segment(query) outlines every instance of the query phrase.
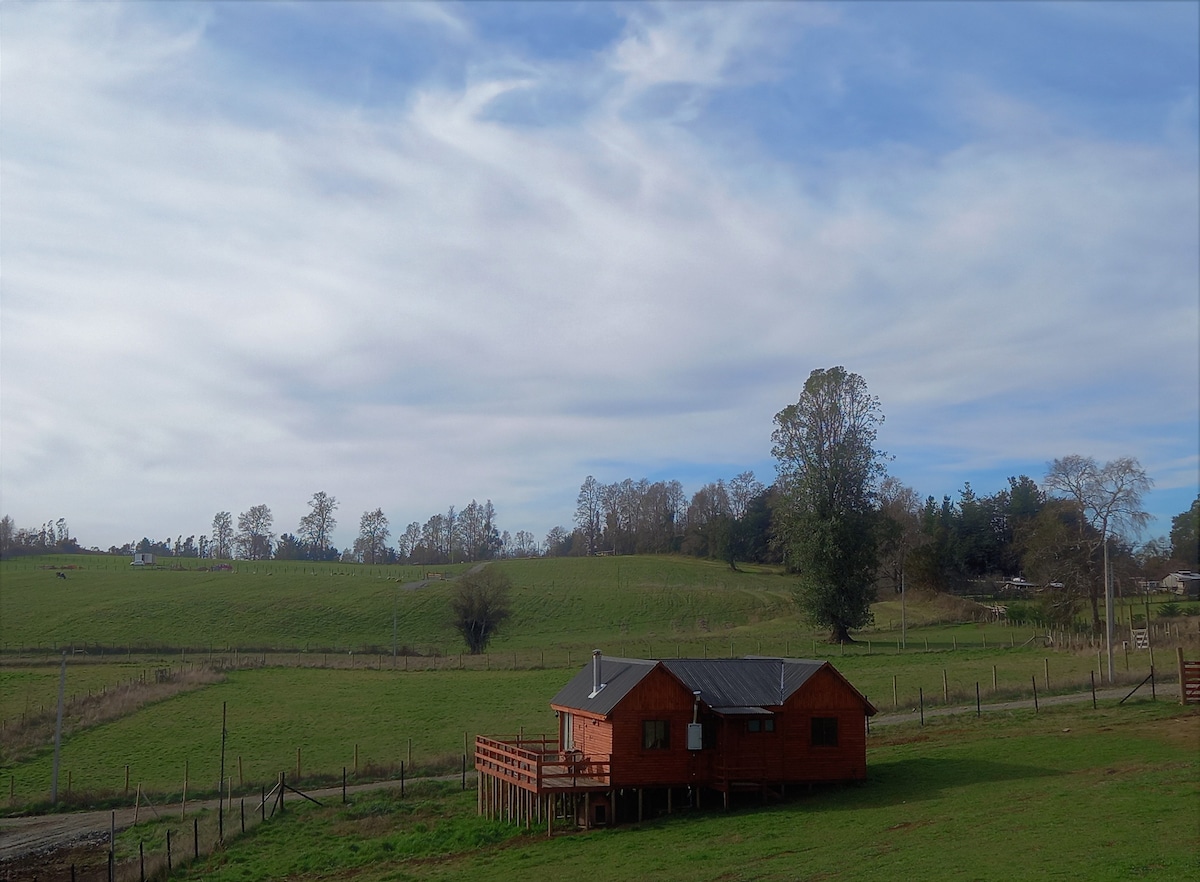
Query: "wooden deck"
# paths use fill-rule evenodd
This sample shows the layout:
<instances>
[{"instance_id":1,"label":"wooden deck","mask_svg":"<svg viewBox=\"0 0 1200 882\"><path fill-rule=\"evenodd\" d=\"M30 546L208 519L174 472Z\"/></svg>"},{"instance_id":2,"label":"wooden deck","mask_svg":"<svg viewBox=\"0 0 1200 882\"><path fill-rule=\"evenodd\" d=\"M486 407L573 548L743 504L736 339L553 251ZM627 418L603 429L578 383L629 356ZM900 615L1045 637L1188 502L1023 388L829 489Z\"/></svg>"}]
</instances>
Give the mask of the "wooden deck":
<instances>
[{"instance_id":1,"label":"wooden deck","mask_svg":"<svg viewBox=\"0 0 1200 882\"><path fill-rule=\"evenodd\" d=\"M475 746L475 768L479 773L502 781L538 795L566 793L582 793L608 790L611 785L611 758L584 757L579 751L561 751L557 740L542 736L517 736L509 738L495 738L477 736Z\"/></svg>"}]
</instances>

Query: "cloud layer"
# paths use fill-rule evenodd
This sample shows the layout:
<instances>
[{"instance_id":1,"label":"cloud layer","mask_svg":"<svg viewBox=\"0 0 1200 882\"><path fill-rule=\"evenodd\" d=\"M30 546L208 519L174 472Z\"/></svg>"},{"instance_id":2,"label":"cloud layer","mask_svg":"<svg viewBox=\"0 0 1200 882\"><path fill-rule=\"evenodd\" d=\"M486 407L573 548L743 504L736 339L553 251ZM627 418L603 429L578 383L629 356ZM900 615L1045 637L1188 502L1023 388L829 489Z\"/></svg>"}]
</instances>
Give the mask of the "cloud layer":
<instances>
[{"instance_id":1,"label":"cloud layer","mask_svg":"<svg viewBox=\"0 0 1200 882\"><path fill-rule=\"evenodd\" d=\"M2 337L2 506L22 525L64 515L86 545L207 530L213 511L271 504L278 528L290 531L319 488L342 499L343 533L361 510L382 506L396 527L474 498L494 500L504 527L536 532L569 522L581 479L659 476L705 481L754 467L768 481L771 421L814 368L846 364L882 399L893 472L922 493L954 492L966 479L985 492L1064 454L1138 457L1156 482L1161 516L1184 510L1197 492L1199 316L1196 27L1178 37L1182 5L1145 6L1134 31L1117 3L1081 8L908 7L931 31L869 5L749 4L600 6L532 15L525 5L338 4L7 5L0 13ZM1092 50L1156 57L1161 74L1109 83L1086 75ZM1029 69L1001 61L1033 28L1054 38L1057 54Z\"/></svg>"}]
</instances>

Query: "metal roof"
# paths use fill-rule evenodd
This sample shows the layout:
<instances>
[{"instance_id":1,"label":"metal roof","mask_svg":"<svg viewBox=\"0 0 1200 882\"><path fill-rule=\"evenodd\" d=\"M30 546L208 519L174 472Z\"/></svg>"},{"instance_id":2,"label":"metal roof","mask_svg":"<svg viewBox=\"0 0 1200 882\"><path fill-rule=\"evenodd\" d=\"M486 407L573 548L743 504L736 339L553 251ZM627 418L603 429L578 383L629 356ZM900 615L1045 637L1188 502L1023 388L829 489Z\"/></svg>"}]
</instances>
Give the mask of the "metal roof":
<instances>
[{"instance_id":1,"label":"metal roof","mask_svg":"<svg viewBox=\"0 0 1200 882\"><path fill-rule=\"evenodd\" d=\"M663 664L693 691L701 691L700 700L709 707L726 709L755 706L780 706L826 662L814 660L771 658L741 658L737 659L684 659L664 660Z\"/></svg>"},{"instance_id":2,"label":"metal roof","mask_svg":"<svg viewBox=\"0 0 1200 882\"><path fill-rule=\"evenodd\" d=\"M781 705L827 662L817 660L756 657L732 659L675 659L653 660L601 657L601 682L605 685L593 698L593 665L589 664L567 683L551 701L552 705L586 711L606 716L641 680L660 664L678 679L691 692L699 691L702 704L722 714L770 714L769 707Z\"/></svg>"},{"instance_id":3,"label":"metal roof","mask_svg":"<svg viewBox=\"0 0 1200 882\"><path fill-rule=\"evenodd\" d=\"M551 700L552 705L588 711L606 716L659 662L650 660L601 657L601 681L604 687L592 698L593 666L591 662L571 679Z\"/></svg>"}]
</instances>

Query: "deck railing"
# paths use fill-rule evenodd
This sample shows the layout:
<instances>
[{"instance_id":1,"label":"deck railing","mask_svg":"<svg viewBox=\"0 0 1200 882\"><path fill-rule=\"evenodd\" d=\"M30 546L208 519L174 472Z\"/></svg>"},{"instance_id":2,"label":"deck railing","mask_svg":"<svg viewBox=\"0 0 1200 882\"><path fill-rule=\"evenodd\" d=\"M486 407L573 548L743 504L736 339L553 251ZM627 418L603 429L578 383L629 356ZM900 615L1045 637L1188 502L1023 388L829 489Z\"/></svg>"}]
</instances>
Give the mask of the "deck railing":
<instances>
[{"instance_id":1,"label":"deck railing","mask_svg":"<svg viewBox=\"0 0 1200 882\"><path fill-rule=\"evenodd\" d=\"M589 757L576 750L561 750L557 739L545 736L516 736L509 738L497 738L477 736L475 746L475 768L481 772L510 782L528 790L539 793L553 789L600 787L608 785L611 778L611 757Z\"/></svg>"}]
</instances>

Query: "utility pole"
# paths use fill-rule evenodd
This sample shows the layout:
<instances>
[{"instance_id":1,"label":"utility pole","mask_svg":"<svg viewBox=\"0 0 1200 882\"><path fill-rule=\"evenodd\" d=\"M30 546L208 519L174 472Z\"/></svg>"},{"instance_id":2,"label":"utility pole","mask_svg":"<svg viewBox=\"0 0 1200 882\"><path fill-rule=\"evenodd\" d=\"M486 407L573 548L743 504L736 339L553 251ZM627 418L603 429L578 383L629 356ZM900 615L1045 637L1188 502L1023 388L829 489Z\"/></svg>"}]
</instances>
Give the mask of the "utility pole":
<instances>
[{"instance_id":1,"label":"utility pole","mask_svg":"<svg viewBox=\"0 0 1200 882\"><path fill-rule=\"evenodd\" d=\"M1114 648L1113 644L1114 630L1114 606L1113 587L1109 569L1109 559L1107 529L1107 516L1102 522L1103 562L1103 571L1105 591L1105 617L1106 647L1108 680L1110 685L1114 683Z\"/></svg>"}]
</instances>

